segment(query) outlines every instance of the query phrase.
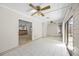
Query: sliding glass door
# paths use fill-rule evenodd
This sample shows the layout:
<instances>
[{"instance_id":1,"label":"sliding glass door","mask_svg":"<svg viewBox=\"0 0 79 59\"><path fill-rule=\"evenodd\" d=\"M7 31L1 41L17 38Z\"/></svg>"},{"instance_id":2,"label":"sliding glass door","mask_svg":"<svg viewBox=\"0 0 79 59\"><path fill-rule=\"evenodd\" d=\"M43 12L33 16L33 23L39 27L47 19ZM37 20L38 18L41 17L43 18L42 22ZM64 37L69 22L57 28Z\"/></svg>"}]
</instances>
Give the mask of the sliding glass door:
<instances>
[{"instance_id":1,"label":"sliding glass door","mask_svg":"<svg viewBox=\"0 0 79 59\"><path fill-rule=\"evenodd\" d=\"M69 50L73 50L73 17L72 17L67 21L66 26L66 36L67 44L66 44Z\"/></svg>"}]
</instances>

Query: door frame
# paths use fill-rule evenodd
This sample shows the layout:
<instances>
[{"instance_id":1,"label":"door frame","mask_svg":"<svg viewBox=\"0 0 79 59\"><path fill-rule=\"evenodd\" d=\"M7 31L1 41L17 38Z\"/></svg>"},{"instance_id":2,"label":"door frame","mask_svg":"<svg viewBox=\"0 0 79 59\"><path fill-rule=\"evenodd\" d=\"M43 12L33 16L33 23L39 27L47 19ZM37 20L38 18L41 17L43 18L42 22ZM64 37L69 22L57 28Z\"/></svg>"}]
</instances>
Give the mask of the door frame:
<instances>
[{"instance_id":1,"label":"door frame","mask_svg":"<svg viewBox=\"0 0 79 59\"><path fill-rule=\"evenodd\" d=\"M73 14L65 24L65 35L66 33L65 37L66 43L65 41L67 48L68 46L69 41L68 38L68 28L69 30L68 25L69 25L68 22L73 18Z\"/></svg>"}]
</instances>

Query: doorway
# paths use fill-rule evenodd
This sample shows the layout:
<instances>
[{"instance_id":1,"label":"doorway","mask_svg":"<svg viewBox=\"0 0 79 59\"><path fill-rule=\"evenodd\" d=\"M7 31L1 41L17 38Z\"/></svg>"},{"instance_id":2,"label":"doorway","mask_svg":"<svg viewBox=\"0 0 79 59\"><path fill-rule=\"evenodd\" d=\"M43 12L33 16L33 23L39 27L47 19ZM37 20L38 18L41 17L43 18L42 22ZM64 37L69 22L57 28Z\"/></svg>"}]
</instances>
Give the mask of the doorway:
<instances>
[{"instance_id":1,"label":"doorway","mask_svg":"<svg viewBox=\"0 0 79 59\"><path fill-rule=\"evenodd\" d=\"M19 20L19 45L23 45L28 43L32 41L32 23L27 21L21 20Z\"/></svg>"}]
</instances>

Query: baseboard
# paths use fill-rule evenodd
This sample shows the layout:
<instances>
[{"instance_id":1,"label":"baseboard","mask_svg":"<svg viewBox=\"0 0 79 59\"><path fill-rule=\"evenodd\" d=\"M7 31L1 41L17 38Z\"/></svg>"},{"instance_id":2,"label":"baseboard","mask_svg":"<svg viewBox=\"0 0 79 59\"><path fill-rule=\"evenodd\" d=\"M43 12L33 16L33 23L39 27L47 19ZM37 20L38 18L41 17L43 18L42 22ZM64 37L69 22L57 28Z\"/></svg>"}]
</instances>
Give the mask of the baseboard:
<instances>
[{"instance_id":1,"label":"baseboard","mask_svg":"<svg viewBox=\"0 0 79 59\"><path fill-rule=\"evenodd\" d=\"M0 53L0 57L1 56L17 48L18 47L20 46L16 46L16 47L9 49Z\"/></svg>"},{"instance_id":2,"label":"baseboard","mask_svg":"<svg viewBox=\"0 0 79 59\"><path fill-rule=\"evenodd\" d=\"M49 37L62 37L59 35L46 35Z\"/></svg>"}]
</instances>

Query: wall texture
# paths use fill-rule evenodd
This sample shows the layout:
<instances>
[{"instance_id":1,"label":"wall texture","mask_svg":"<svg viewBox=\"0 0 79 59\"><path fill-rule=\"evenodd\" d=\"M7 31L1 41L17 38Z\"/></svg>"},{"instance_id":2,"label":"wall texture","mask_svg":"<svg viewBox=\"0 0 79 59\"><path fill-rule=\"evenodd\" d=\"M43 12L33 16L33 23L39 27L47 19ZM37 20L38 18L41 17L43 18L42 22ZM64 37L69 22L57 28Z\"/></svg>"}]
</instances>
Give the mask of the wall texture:
<instances>
[{"instance_id":1,"label":"wall texture","mask_svg":"<svg viewBox=\"0 0 79 59\"><path fill-rule=\"evenodd\" d=\"M73 29L73 39L74 39L73 43L74 47L73 45L74 48L74 52L73 55L78 55L79 57L79 15L76 15L75 19L74 17Z\"/></svg>"},{"instance_id":2,"label":"wall texture","mask_svg":"<svg viewBox=\"0 0 79 59\"><path fill-rule=\"evenodd\" d=\"M53 23L49 23L51 24L48 24L47 31L47 35L50 36L58 36L59 35L58 32L58 25Z\"/></svg>"},{"instance_id":3,"label":"wall texture","mask_svg":"<svg viewBox=\"0 0 79 59\"><path fill-rule=\"evenodd\" d=\"M42 24L39 19L39 22L37 18L36 20L33 20L32 25L32 40L35 40L42 37Z\"/></svg>"},{"instance_id":4,"label":"wall texture","mask_svg":"<svg viewBox=\"0 0 79 59\"><path fill-rule=\"evenodd\" d=\"M0 7L0 52L2 52L17 46L18 44L18 19L19 15L7 9Z\"/></svg>"}]
</instances>

